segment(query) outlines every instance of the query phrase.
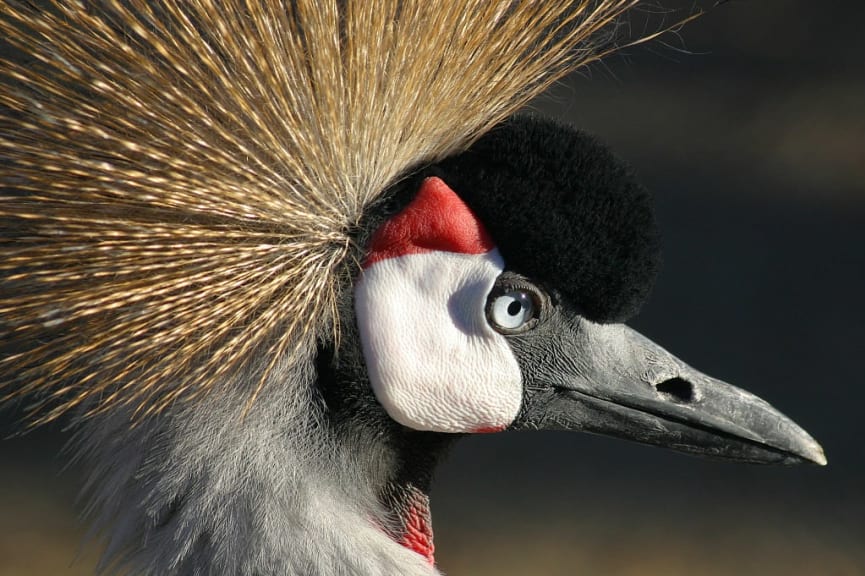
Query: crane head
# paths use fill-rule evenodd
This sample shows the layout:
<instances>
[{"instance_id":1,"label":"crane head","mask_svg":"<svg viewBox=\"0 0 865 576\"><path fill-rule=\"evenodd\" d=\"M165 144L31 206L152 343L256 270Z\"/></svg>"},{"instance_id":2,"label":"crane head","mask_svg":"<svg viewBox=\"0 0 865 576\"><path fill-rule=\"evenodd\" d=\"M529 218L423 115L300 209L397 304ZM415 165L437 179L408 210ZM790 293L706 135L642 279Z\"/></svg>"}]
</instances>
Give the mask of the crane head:
<instances>
[{"instance_id":1,"label":"crane head","mask_svg":"<svg viewBox=\"0 0 865 576\"><path fill-rule=\"evenodd\" d=\"M755 462L826 464L822 449L806 432L759 397L697 371L658 345L622 323L634 314L649 292L657 268L659 243L649 197L625 166L593 138L565 126L528 117L518 117L493 130L465 152L424 169L395 187L373 228L354 293L354 307L369 387L390 418L410 430L440 433L481 433L508 430L553 429L600 433L688 452Z\"/></svg>"}]
</instances>

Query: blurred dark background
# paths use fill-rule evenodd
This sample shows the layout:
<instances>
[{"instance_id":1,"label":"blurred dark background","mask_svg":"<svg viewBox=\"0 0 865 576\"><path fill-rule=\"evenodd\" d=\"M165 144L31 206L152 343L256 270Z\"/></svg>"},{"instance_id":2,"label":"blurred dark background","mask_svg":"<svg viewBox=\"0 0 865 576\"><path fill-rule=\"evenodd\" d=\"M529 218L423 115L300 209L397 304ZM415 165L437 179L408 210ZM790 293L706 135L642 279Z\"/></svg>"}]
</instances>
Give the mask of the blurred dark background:
<instances>
[{"instance_id":1,"label":"blurred dark background","mask_svg":"<svg viewBox=\"0 0 865 576\"><path fill-rule=\"evenodd\" d=\"M445 573L619 576L688 575L844 576L865 575L865 417L865 161L865 2L763 1L730 2L675 34L611 58L561 83L531 108L559 116L602 137L633 166L654 193L664 238L665 263L651 299L631 324L697 368L763 396L813 434L827 451L829 467L775 468L711 461L594 436L550 433L487 435L464 440L441 470L432 493L438 564ZM97 551L91 546L78 547L85 529L76 519L77 470L63 471L61 426L0 442L0 576L92 573ZM17 415L0 411L0 432L10 434Z\"/></svg>"}]
</instances>

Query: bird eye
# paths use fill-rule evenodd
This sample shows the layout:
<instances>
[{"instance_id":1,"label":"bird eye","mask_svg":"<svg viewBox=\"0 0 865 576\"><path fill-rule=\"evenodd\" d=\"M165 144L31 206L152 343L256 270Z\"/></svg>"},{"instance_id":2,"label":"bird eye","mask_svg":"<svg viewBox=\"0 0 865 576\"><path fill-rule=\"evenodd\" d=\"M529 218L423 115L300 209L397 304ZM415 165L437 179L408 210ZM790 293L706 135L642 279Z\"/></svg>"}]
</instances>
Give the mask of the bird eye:
<instances>
[{"instance_id":1,"label":"bird eye","mask_svg":"<svg viewBox=\"0 0 865 576\"><path fill-rule=\"evenodd\" d=\"M487 312L488 318L493 328L502 333L516 333L530 328L537 316L537 307L534 296L530 292L522 290L511 290L501 293L493 294L488 302Z\"/></svg>"}]
</instances>

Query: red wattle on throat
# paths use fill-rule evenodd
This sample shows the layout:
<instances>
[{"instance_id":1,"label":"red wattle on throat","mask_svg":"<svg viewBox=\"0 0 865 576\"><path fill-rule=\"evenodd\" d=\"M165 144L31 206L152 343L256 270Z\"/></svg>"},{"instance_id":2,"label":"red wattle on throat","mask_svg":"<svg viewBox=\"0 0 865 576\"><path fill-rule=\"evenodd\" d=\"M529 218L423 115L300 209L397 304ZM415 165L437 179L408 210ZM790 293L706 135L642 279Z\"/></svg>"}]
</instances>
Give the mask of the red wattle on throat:
<instances>
[{"instance_id":1,"label":"red wattle on throat","mask_svg":"<svg viewBox=\"0 0 865 576\"><path fill-rule=\"evenodd\" d=\"M435 551L428 498L420 492L413 492L412 496L408 502L403 516L404 530L397 543L425 557L432 566L435 562L434 557Z\"/></svg>"},{"instance_id":2,"label":"red wattle on throat","mask_svg":"<svg viewBox=\"0 0 865 576\"><path fill-rule=\"evenodd\" d=\"M381 260L414 254L441 251L468 254L483 254L495 248L491 237L471 210L443 180L437 177L428 177L422 183L416 196L406 208L391 218L376 231L371 240L368 253L363 263L364 269Z\"/></svg>"}]
</instances>

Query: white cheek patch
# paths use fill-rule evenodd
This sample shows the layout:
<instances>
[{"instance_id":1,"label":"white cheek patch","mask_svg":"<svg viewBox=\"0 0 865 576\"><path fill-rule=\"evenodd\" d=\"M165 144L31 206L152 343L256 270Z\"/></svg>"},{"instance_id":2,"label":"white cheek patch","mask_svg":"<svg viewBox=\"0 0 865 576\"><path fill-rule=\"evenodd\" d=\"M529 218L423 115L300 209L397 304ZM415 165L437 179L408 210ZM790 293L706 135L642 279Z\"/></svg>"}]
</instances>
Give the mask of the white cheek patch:
<instances>
[{"instance_id":1,"label":"white cheek patch","mask_svg":"<svg viewBox=\"0 0 865 576\"><path fill-rule=\"evenodd\" d=\"M384 259L365 269L355 290L355 305L365 359L374 394L393 419L412 429L443 432L485 432L501 430L512 422L520 409L522 398L522 381L520 369L504 337L490 328L485 315L486 298L504 267L497 249L482 254L466 254L436 251Z\"/></svg>"}]
</instances>

